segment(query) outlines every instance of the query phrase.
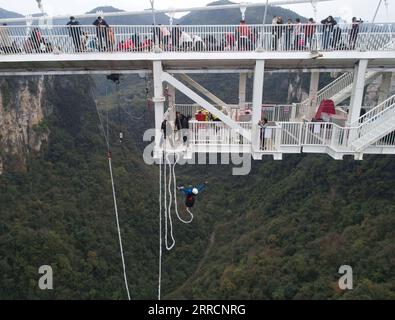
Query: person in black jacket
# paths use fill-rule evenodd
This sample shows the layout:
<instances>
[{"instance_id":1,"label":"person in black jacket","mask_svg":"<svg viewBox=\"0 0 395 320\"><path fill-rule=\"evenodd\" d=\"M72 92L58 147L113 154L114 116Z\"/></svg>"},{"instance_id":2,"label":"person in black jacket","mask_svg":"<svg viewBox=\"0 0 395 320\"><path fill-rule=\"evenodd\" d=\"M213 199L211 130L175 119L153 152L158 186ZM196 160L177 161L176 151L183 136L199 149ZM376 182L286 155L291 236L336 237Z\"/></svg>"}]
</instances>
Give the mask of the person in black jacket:
<instances>
[{"instance_id":1,"label":"person in black jacket","mask_svg":"<svg viewBox=\"0 0 395 320\"><path fill-rule=\"evenodd\" d=\"M184 115L179 112L176 112L175 128L177 131L178 140L180 140L180 136L184 137L183 138L183 142L186 143L188 139L189 120L191 119L191 118Z\"/></svg>"},{"instance_id":2,"label":"person in black jacket","mask_svg":"<svg viewBox=\"0 0 395 320\"><path fill-rule=\"evenodd\" d=\"M323 37L322 42L323 40L323 49L325 50L330 48L332 33L335 25L337 25L337 23L335 19L330 15L325 19L321 21L321 24L323 24Z\"/></svg>"},{"instance_id":3,"label":"person in black jacket","mask_svg":"<svg viewBox=\"0 0 395 320\"><path fill-rule=\"evenodd\" d=\"M78 52L82 51L81 50L81 38L82 34L80 26L79 28L80 23L76 20L74 16L72 16L71 15L70 20L67 24L67 25L69 28L69 33L72 38L75 50Z\"/></svg>"},{"instance_id":4,"label":"person in black jacket","mask_svg":"<svg viewBox=\"0 0 395 320\"><path fill-rule=\"evenodd\" d=\"M358 36L360 25L362 22L361 20L357 20L356 16L355 18L354 16L352 19L352 27L350 32L349 41L349 46L351 50L355 50L355 48Z\"/></svg>"},{"instance_id":5,"label":"person in black jacket","mask_svg":"<svg viewBox=\"0 0 395 320\"><path fill-rule=\"evenodd\" d=\"M97 28L96 33L97 31L97 35L99 47L99 51L103 51L104 49L104 44L107 44L108 42L108 34L107 34L109 26L107 22L100 16L94 21L93 26L94 24Z\"/></svg>"}]
</instances>

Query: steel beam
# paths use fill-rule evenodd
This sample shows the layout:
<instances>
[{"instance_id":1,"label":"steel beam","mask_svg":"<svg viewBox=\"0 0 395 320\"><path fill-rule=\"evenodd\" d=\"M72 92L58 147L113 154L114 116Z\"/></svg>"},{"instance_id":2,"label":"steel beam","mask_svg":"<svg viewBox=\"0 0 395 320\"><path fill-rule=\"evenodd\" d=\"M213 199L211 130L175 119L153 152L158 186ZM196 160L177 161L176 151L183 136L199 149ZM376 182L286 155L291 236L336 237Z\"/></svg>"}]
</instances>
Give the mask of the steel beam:
<instances>
[{"instance_id":1,"label":"steel beam","mask_svg":"<svg viewBox=\"0 0 395 320\"><path fill-rule=\"evenodd\" d=\"M154 90L154 94L153 101L155 105L155 142L154 153L156 153L156 158L160 150L161 133L161 126L164 119L164 106L165 98L163 94L163 89L162 74L163 76L162 61L153 61L153 68Z\"/></svg>"},{"instance_id":2,"label":"steel beam","mask_svg":"<svg viewBox=\"0 0 395 320\"><path fill-rule=\"evenodd\" d=\"M243 128L236 122L229 117L224 114L214 106L185 85L180 81L169 74L170 73L162 72L162 81L169 83L196 103L211 113L216 116L224 123L228 126L233 129L240 134L245 138L250 141L251 139L251 133Z\"/></svg>"},{"instance_id":3,"label":"steel beam","mask_svg":"<svg viewBox=\"0 0 395 320\"><path fill-rule=\"evenodd\" d=\"M263 94L264 78L265 60L257 60L256 62L254 74L253 93L253 102L252 125L252 151L256 152L260 150L260 129L258 124L262 117L262 106Z\"/></svg>"},{"instance_id":4,"label":"steel beam","mask_svg":"<svg viewBox=\"0 0 395 320\"><path fill-rule=\"evenodd\" d=\"M355 66L354 75L354 79L351 97L351 100L348 118L347 124L350 125L358 121L360 114L364 96L365 84L365 79L369 60L360 60L358 64Z\"/></svg>"},{"instance_id":5,"label":"steel beam","mask_svg":"<svg viewBox=\"0 0 395 320\"><path fill-rule=\"evenodd\" d=\"M240 108L244 106L245 106L246 100L246 93L247 77L247 73L240 73L239 80L239 106Z\"/></svg>"}]
</instances>

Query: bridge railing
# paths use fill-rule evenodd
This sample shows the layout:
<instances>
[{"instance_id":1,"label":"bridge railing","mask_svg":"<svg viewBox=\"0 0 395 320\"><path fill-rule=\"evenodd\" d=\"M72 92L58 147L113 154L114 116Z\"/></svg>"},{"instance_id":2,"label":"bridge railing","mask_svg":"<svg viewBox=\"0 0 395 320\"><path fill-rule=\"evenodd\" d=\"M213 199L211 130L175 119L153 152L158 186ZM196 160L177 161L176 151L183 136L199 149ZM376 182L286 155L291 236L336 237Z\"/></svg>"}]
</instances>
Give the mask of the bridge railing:
<instances>
[{"instance_id":1,"label":"bridge railing","mask_svg":"<svg viewBox=\"0 0 395 320\"><path fill-rule=\"evenodd\" d=\"M112 26L108 28L98 28L94 26L54 26L48 27L30 26L0 26L0 54L60 53L119 52L144 52L154 50L154 43L158 45L159 49L166 52L181 52L185 51L206 52L240 52L260 50L274 52L319 51L351 51L355 50L374 51L388 51L395 50L393 24L361 24L356 28L351 24L340 24L332 28L317 24L286 24L282 25L209 25L161 26L155 28L151 26Z\"/></svg>"},{"instance_id":2,"label":"bridge railing","mask_svg":"<svg viewBox=\"0 0 395 320\"><path fill-rule=\"evenodd\" d=\"M338 152L352 152L352 137L357 137L358 133L359 127L342 127L334 123L316 122L277 122L276 124L260 128L260 150L270 152L281 151L281 147L329 147ZM233 129L221 122L209 121L199 121L191 120L189 128L189 140L192 145L221 146L251 146L251 142L246 139ZM384 147L395 148L395 132L391 132L371 146L376 147ZM252 122L237 122L242 128L248 131L252 130Z\"/></svg>"},{"instance_id":3,"label":"bridge railing","mask_svg":"<svg viewBox=\"0 0 395 320\"><path fill-rule=\"evenodd\" d=\"M193 120L189 122L190 130L190 140L192 144L199 145L228 145L232 146L237 145L250 145L250 141L249 141L233 129L227 126L223 122L209 121L195 121ZM251 131L252 126L251 122L237 122L241 127L246 130Z\"/></svg>"}]
</instances>

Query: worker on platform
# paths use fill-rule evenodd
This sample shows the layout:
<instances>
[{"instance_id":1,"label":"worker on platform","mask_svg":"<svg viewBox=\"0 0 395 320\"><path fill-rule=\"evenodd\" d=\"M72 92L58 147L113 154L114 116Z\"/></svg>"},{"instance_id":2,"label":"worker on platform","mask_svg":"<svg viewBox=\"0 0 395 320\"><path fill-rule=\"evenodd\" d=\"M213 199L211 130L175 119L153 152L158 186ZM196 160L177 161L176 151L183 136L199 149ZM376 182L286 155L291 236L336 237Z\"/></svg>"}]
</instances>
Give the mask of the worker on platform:
<instances>
[{"instance_id":1,"label":"worker on platform","mask_svg":"<svg viewBox=\"0 0 395 320\"><path fill-rule=\"evenodd\" d=\"M195 186L191 186L187 188L183 186L180 186L176 188L183 193L186 197L185 203L187 208L192 208L194 205L195 201L195 197L207 187L208 183L207 180L205 183L199 184Z\"/></svg>"},{"instance_id":2,"label":"worker on platform","mask_svg":"<svg viewBox=\"0 0 395 320\"><path fill-rule=\"evenodd\" d=\"M261 146L262 150L265 150L265 138L266 140L265 132L266 128L267 130L268 124L268 119L266 118L262 119L264 120L259 121L258 125L260 129L260 136Z\"/></svg>"}]
</instances>

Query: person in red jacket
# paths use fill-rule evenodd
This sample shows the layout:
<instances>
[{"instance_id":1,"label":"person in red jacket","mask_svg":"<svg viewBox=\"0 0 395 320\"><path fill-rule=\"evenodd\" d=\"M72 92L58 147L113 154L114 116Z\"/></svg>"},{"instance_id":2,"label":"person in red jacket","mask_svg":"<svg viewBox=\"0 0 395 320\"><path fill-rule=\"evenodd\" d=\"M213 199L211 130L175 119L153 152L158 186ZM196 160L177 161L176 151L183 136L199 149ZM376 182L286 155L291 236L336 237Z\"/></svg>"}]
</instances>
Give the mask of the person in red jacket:
<instances>
[{"instance_id":1,"label":"person in red jacket","mask_svg":"<svg viewBox=\"0 0 395 320\"><path fill-rule=\"evenodd\" d=\"M251 39L252 34L251 29L247 26L245 21L241 19L239 27L237 27L236 32L236 37L238 40L238 50L240 51L244 50L248 50L250 49Z\"/></svg>"},{"instance_id":2,"label":"person in red jacket","mask_svg":"<svg viewBox=\"0 0 395 320\"><path fill-rule=\"evenodd\" d=\"M118 50L121 51L131 51L135 49L134 43L132 39L127 39L126 41L122 40L118 45Z\"/></svg>"}]
</instances>

